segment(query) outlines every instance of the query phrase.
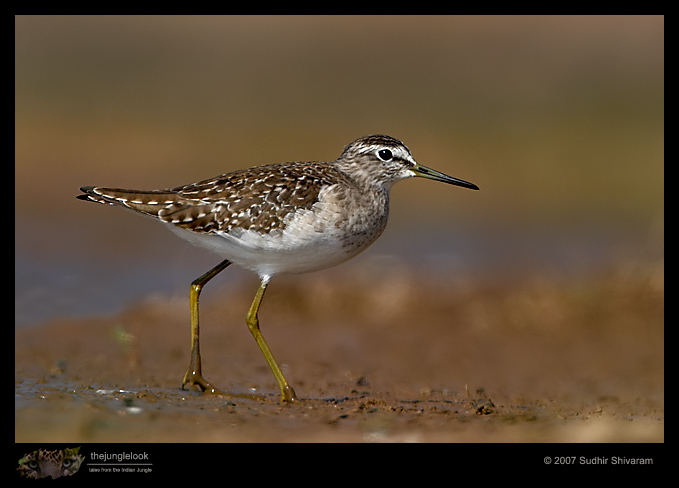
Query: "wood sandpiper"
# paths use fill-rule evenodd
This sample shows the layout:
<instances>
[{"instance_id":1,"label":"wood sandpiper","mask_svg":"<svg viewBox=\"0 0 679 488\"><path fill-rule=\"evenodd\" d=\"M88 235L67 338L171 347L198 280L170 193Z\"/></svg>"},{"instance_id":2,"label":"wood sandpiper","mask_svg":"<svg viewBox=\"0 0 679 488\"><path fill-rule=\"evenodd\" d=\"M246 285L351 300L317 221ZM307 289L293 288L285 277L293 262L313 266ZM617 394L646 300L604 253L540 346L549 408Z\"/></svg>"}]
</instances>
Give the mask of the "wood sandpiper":
<instances>
[{"instance_id":1,"label":"wood sandpiper","mask_svg":"<svg viewBox=\"0 0 679 488\"><path fill-rule=\"evenodd\" d=\"M199 342L199 296L204 285L232 263L255 272L261 281L246 318L247 325L272 370L282 394L281 402L298 402L296 394L283 375L260 330L258 312L264 293L271 278L277 274L310 272L334 266L355 256L371 245L386 228L389 208L389 190L396 181L412 177L422 177L476 190L477 186L418 164L407 147L400 140L384 135L371 135L358 139L347 146L336 161L330 162L295 162L260 166L229 173L195 183L164 190L144 191L85 186L79 199L124 207L160 220L181 237L215 252L226 259L191 283L190 292L191 326L191 357L189 366L181 387L198 388L204 392L220 392L202 376Z\"/></svg>"}]
</instances>

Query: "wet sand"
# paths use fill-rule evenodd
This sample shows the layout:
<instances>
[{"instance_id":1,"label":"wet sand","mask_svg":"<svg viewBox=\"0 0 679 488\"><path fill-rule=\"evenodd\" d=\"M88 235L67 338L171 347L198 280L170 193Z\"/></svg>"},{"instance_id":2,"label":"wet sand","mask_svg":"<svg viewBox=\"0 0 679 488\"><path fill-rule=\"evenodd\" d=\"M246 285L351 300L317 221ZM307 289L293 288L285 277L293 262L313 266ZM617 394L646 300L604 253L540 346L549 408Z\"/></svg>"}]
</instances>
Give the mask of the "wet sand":
<instances>
[{"instance_id":1,"label":"wet sand","mask_svg":"<svg viewBox=\"0 0 679 488\"><path fill-rule=\"evenodd\" d=\"M189 361L188 297L149 296L116 316L52 321L40 326L18 329L15 334L15 441L40 443L141 442L664 442L664 266L628 263L585 281L534 277L511 282L487 284L465 280L432 282L405 272L337 281L322 273L276 280L268 290L260 314L261 328L290 383L303 400L300 405L281 405L275 380L243 321L256 287L255 280L212 290L201 302L201 346L205 378L231 394L213 396L179 389Z\"/></svg>"}]
</instances>

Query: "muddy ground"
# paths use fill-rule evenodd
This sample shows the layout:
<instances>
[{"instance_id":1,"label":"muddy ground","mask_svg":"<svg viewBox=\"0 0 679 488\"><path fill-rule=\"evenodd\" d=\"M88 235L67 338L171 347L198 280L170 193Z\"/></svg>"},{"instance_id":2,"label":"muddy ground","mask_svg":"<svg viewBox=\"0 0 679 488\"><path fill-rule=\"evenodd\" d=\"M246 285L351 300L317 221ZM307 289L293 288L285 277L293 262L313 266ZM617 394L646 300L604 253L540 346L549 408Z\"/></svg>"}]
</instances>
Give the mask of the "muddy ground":
<instances>
[{"instance_id":1,"label":"muddy ground","mask_svg":"<svg viewBox=\"0 0 679 488\"><path fill-rule=\"evenodd\" d=\"M664 442L664 265L626 263L592 278L575 280L537 277L488 284L471 280L431 281L405 272L337 281L322 273L273 281L259 313L263 332L289 381L303 400L301 405L280 405L276 382L243 321L256 287L255 281L219 288L202 297L201 310L203 368L207 379L232 395L206 395L179 389L189 361L188 297L148 297L116 316L53 321L42 326L18 329L15 334L15 442L260 442Z\"/></svg>"}]
</instances>

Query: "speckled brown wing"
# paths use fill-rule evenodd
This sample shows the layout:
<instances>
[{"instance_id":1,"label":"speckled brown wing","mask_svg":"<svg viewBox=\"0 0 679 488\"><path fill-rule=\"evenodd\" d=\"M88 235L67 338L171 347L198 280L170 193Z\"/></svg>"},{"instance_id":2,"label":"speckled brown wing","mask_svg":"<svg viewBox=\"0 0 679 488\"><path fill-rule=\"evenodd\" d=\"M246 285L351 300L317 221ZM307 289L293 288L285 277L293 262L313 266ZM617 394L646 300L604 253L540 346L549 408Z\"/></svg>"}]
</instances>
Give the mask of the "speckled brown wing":
<instances>
[{"instance_id":1,"label":"speckled brown wing","mask_svg":"<svg viewBox=\"0 0 679 488\"><path fill-rule=\"evenodd\" d=\"M97 187L84 187L80 189L87 194L78 197L87 200L118 205L155 217L164 222L199 233L231 232L235 229L252 230L265 233L284 228L288 214L300 209L310 209L318 200L319 193L322 188L336 183L345 178L339 171L325 164L313 163L291 163L263 166L233 172L195 183L167 190L147 191L128 190Z\"/></svg>"},{"instance_id":2,"label":"speckled brown wing","mask_svg":"<svg viewBox=\"0 0 679 488\"><path fill-rule=\"evenodd\" d=\"M178 202L180 197L177 193L171 190L153 190L149 191L87 186L79 188L84 194L76 196L77 199L104 204L115 205L121 206L141 213L147 215L158 218L159 211L167 206Z\"/></svg>"}]
</instances>

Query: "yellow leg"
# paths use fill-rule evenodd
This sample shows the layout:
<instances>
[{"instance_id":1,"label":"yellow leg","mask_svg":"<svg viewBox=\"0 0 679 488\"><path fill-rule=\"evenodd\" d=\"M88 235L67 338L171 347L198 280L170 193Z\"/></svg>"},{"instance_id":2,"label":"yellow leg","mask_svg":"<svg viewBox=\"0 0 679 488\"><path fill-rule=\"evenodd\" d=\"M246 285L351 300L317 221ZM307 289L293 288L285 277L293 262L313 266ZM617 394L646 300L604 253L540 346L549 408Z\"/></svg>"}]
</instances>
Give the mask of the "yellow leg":
<instances>
[{"instance_id":1,"label":"yellow leg","mask_svg":"<svg viewBox=\"0 0 679 488\"><path fill-rule=\"evenodd\" d=\"M188 388L191 389L197 386L201 391L211 393L219 393L219 390L211 385L202 375L201 360L199 345L199 297L203 286L215 276L231 264L228 260L225 260L191 283L190 292L191 324L191 355L190 364L183 381L182 386L182 390L188 383Z\"/></svg>"},{"instance_id":2,"label":"yellow leg","mask_svg":"<svg viewBox=\"0 0 679 488\"><path fill-rule=\"evenodd\" d=\"M299 403L293 389L288 383L284 377L267 344L260 330L258 316L258 311L265 291L268 283L268 279L266 276L261 282L252 304L246 318L246 322L250 331L251 332L271 369L277 381L282 393L281 402L295 403Z\"/></svg>"}]
</instances>

